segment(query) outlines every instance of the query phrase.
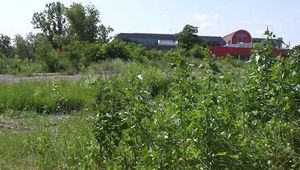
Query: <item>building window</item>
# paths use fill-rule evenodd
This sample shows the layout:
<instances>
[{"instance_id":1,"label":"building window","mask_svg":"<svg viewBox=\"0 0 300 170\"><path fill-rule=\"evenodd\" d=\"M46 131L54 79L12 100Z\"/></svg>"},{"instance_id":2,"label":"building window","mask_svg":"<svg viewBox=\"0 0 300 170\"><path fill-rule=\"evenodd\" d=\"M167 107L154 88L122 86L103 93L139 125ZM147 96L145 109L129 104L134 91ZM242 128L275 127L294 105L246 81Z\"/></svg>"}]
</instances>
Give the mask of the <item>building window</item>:
<instances>
[{"instance_id":1,"label":"building window","mask_svg":"<svg viewBox=\"0 0 300 170\"><path fill-rule=\"evenodd\" d=\"M178 43L178 41L170 40L158 40L158 45L165 46L176 46Z\"/></svg>"}]
</instances>

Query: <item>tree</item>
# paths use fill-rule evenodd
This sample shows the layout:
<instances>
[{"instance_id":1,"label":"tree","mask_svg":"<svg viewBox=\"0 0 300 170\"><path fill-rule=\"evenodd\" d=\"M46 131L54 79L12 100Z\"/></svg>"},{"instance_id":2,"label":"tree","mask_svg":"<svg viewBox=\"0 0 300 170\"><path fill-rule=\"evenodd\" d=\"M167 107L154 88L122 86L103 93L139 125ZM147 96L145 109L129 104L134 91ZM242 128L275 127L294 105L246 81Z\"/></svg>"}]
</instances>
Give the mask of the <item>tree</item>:
<instances>
[{"instance_id":1,"label":"tree","mask_svg":"<svg viewBox=\"0 0 300 170\"><path fill-rule=\"evenodd\" d=\"M29 38L25 39L20 35L16 35L14 40L15 44L15 52L18 57L25 59L25 58L28 59L34 59L35 57L35 51L34 44L27 39ZM30 34L29 37L31 36Z\"/></svg>"},{"instance_id":2,"label":"tree","mask_svg":"<svg viewBox=\"0 0 300 170\"><path fill-rule=\"evenodd\" d=\"M1 53L7 57L12 57L13 55L13 48L11 44L11 38L9 36L1 34L0 37L0 53Z\"/></svg>"},{"instance_id":3,"label":"tree","mask_svg":"<svg viewBox=\"0 0 300 170\"><path fill-rule=\"evenodd\" d=\"M197 34L198 32L198 28L194 26L190 25L186 25L181 32L177 33L176 35L178 39L178 47L183 49L188 50L192 49L196 44L199 45L204 46L205 44L199 37Z\"/></svg>"},{"instance_id":4,"label":"tree","mask_svg":"<svg viewBox=\"0 0 300 170\"><path fill-rule=\"evenodd\" d=\"M65 12L66 8L64 6L61 2L54 2L52 3L46 4L46 9L42 12L38 12L34 13L32 20L32 24L33 24L35 29L40 29L49 42L50 42L55 49L61 48L61 45L55 41L54 37L57 35L60 36L66 35L67 25L65 16Z\"/></svg>"},{"instance_id":5,"label":"tree","mask_svg":"<svg viewBox=\"0 0 300 170\"><path fill-rule=\"evenodd\" d=\"M89 5L85 7L80 3L73 3L67 11L66 14L68 20L70 24L69 32L71 36L72 36L77 40L82 41L95 42L97 39L99 31L98 24L100 23L99 12L93 5Z\"/></svg>"},{"instance_id":6,"label":"tree","mask_svg":"<svg viewBox=\"0 0 300 170\"><path fill-rule=\"evenodd\" d=\"M102 23L99 27L99 41L103 43L107 43L113 38L109 36L111 32L112 33L114 31L113 28L112 28L109 26L104 26Z\"/></svg>"}]
</instances>

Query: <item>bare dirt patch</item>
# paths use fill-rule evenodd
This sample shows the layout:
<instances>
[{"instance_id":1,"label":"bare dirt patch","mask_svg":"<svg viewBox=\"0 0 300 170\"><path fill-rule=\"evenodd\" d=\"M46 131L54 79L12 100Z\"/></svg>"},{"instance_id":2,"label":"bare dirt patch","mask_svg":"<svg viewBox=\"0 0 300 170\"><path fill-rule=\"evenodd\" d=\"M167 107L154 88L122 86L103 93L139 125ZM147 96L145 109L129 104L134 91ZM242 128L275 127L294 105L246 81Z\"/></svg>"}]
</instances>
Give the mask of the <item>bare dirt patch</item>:
<instances>
[{"instance_id":1,"label":"bare dirt patch","mask_svg":"<svg viewBox=\"0 0 300 170\"><path fill-rule=\"evenodd\" d=\"M0 74L0 83L17 83L24 82L41 81L50 81L59 80L76 81L81 81L79 80L83 77L80 75L58 75L48 74L38 75L30 77L20 77L12 75L2 74Z\"/></svg>"}]
</instances>

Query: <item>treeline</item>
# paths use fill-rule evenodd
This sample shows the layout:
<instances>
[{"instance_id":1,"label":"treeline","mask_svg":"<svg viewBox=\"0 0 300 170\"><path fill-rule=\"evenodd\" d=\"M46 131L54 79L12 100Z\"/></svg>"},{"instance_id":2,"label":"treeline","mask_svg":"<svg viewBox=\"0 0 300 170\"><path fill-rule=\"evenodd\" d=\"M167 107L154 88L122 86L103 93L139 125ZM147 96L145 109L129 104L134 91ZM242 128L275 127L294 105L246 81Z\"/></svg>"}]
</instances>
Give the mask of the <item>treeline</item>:
<instances>
[{"instance_id":1,"label":"treeline","mask_svg":"<svg viewBox=\"0 0 300 170\"><path fill-rule=\"evenodd\" d=\"M0 39L0 56L1 60L0 65L0 73L8 73L13 70L17 72L25 71L29 68L36 72L67 72L72 73L80 71L80 67L85 66L89 63L105 58L105 55L111 51L109 46L105 45L111 38L109 35L113 30L110 26L106 26L101 23L99 11L92 5L85 6L80 3L74 3L68 7L60 2L55 2L46 4L46 8L43 11L34 13L32 19L32 23L35 29L39 30L41 32L36 34L30 33L25 37L17 34L13 39L6 35L1 34Z\"/></svg>"},{"instance_id":2,"label":"treeline","mask_svg":"<svg viewBox=\"0 0 300 170\"><path fill-rule=\"evenodd\" d=\"M40 31L36 34L30 33L24 37L19 34L12 38L6 35L0 34L0 74L28 74L44 72L59 72L71 74L80 72L87 68L92 63L96 63L105 60L119 58L125 60L135 60L139 62L143 62L155 59L168 58L177 58L183 56L188 56L199 57L203 56L203 42L197 38L196 33L198 32L197 27L188 25L177 35L181 40L177 49L168 52L164 51L150 50L139 44L127 43L113 39L111 35L113 32L113 27L102 25L99 12L93 4L85 6L80 3L74 3L67 8L62 2L53 2L46 5L45 10L33 13L32 22L35 29Z\"/></svg>"}]
</instances>

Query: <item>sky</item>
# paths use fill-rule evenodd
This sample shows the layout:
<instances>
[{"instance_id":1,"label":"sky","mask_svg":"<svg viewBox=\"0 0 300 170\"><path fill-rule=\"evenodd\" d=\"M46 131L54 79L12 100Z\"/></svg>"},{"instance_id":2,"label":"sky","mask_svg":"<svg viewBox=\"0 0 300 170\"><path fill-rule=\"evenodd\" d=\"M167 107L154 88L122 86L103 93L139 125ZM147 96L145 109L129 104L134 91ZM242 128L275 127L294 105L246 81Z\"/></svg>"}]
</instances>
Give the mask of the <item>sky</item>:
<instances>
[{"instance_id":1,"label":"sky","mask_svg":"<svg viewBox=\"0 0 300 170\"><path fill-rule=\"evenodd\" d=\"M100 12L100 17L103 24L109 25L115 30L113 34L122 33L178 33L187 23L198 27L199 35L216 36L224 36L237 30L242 29L249 31L252 37L263 38L263 34L267 27L279 37L283 38L284 42L292 46L300 44L300 0L232 0L59 0L67 6L75 2L80 2L84 5L93 4ZM5 34L12 37L17 34L25 35L30 32L35 32L31 23L34 12L39 12L45 10L45 4L52 2L57 0L0 0L0 34Z\"/></svg>"}]
</instances>

